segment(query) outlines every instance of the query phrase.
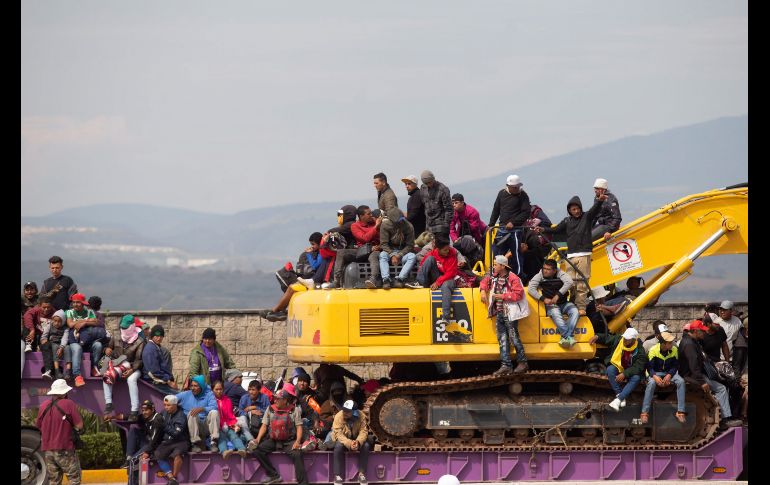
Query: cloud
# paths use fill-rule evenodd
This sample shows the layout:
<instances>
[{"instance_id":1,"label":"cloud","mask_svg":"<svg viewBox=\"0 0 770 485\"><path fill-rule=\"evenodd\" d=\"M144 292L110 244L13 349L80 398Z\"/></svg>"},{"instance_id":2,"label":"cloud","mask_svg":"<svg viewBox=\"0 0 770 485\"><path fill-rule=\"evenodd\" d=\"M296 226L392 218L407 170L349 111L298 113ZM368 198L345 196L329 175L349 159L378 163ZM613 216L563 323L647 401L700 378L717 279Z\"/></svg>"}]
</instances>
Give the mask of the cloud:
<instances>
[{"instance_id":1,"label":"cloud","mask_svg":"<svg viewBox=\"0 0 770 485\"><path fill-rule=\"evenodd\" d=\"M58 116L32 116L21 118L21 136L24 141L33 145L61 144L66 145L92 145L105 143L114 144L122 144L128 142L130 138L125 119L120 116L99 116L85 120L79 120L72 117Z\"/></svg>"}]
</instances>

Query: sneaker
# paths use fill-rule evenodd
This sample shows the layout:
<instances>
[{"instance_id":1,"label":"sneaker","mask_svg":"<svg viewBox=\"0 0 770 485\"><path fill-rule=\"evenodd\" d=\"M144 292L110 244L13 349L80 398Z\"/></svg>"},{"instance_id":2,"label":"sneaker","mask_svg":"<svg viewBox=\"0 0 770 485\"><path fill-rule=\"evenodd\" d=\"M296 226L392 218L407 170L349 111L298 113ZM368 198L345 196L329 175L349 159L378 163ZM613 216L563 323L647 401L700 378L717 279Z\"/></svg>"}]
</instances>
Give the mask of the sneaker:
<instances>
[{"instance_id":1,"label":"sneaker","mask_svg":"<svg viewBox=\"0 0 770 485\"><path fill-rule=\"evenodd\" d=\"M168 480L167 485L178 485L178 482L176 478L172 476L167 478L169 479Z\"/></svg>"},{"instance_id":2,"label":"sneaker","mask_svg":"<svg viewBox=\"0 0 770 485\"><path fill-rule=\"evenodd\" d=\"M364 473L359 471L358 476L359 485L368 485L368 482Z\"/></svg>"},{"instance_id":3,"label":"sneaker","mask_svg":"<svg viewBox=\"0 0 770 485\"><path fill-rule=\"evenodd\" d=\"M513 370L513 373L521 373L525 372L529 369L527 361L523 361L518 363L517 367Z\"/></svg>"},{"instance_id":4,"label":"sneaker","mask_svg":"<svg viewBox=\"0 0 770 485\"><path fill-rule=\"evenodd\" d=\"M269 476L264 480L260 483L263 485L269 485L274 483L278 483L282 481L281 477L278 475L274 475L276 476Z\"/></svg>"},{"instance_id":5,"label":"sneaker","mask_svg":"<svg viewBox=\"0 0 770 485\"><path fill-rule=\"evenodd\" d=\"M491 375L495 376L499 376L508 375L513 373L513 368L509 366L505 365L501 365L501 367Z\"/></svg>"},{"instance_id":6,"label":"sneaker","mask_svg":"<svg viewBox=\"0 0 770 485\"><path fill-rule=\"evenodd\" d=\"M343 480L341 476L337 475L336 474L334 481L334 485L341 485L343 484Z\"/></svg>"},{"instance_id":7,"label":"sneaker","mask_svg":"<svg viewBox=\"0 0 770 485\"><path fill-rule=\"evenodd\" d=\"M112 413L113 409L113 405L110 401L110 403L106 403L104 410L104 414L107 414Z\"/></svg>"},{"instance_id":8,"label":"sneaker","mask_svg":"<svg viewBox=\"0 0 770 485\"><path fill-rule=\"evenodd\" d=\"M570 335L567 339L568 343L568 346L571 347L575 345L576 344L576 340L571 336Z\"/></svg>"},{"instance_id":9,"label":"sneaker","mask_svg":"<svg viewBox=\"0 0 770 485\"><path fill-rule=\"evenodd\" d=\"M282 321L286 320L287 318L287 312L284 310L277 312L272 312L272 311L267 314L266 319L271 322Z\"/></svg>"},{"instance_id":10,"label":"sneaker","mask_svg":"<svg viewBox=\"0 0 770 485\"><path fill-rule=\"evenodd\" d=\"M74 381L76 387L81 387L85 385L85 382L82 376L78 375L79 376L76 376Z\"/></svg>"},{"instance_id":11,"label":"sneaker","mask_svg":"<svg viewBox=\"0 0 770 485\"><path fill-rule=\"evenodd\" d=\"M193 444L191 450L192 453L199 453L203 451L203 450L200 445L200 442L197 442Z\"/></svg>"},{"instance_id":12,"label":"sneaker","mask_svg":"<svg viewBox=\"0 0 770 485\"><path fill-rule=\"evenodd\" d=\"M211 439L211 442L209 447L209 451L216 453L219 451L218 446L218 440L214 439ZM227 450L230 451L232 450Z\"/></svg>"},{"instance_id":13,"label":"sneaker","mask_svg":"<svg viewBox=\"0 0 770 485\"><path fill-rule=\"evenodd\" d=\"M424 287L418 282L416 281L412 282L408 282L404 285L407 287L413 289L420 289Z\"/></svg>"},{"instance_id":14,"label":"sneaker","mask_svg":"<svg viewBox=\"0 0 770 485\"><path fill-rule=\"evenodd\" d=\"M332 289L334 288L334 284L329 282L325 282L321 285L321 289L328 290Z\"/></svg>"},{"instance_id":15,"label":"sneaker","mask_svg":"<svg viewBox=\"0 0 770 485\"><path fill-rule=\"evenodd\" d=\"M262 318L266 318L268 314L272 312L272 310L268 309L263 309L261 310L257 310L255 313Z\"/></svg>"},{"instance_id":16,"label":"sneaker","mask_svg":"<svg viewBox=\"0 0 770 485\"><path fill-rule=\"evenodd\" d=\"M393 283L393 287L396 288L404 288L404 281L399 278L395 278Z\"/></svg>"},{"instance_id":17,"label":"sneaker","mask_svg":"<svg viewBox=\"0 0 770 485\"><path fill-rule=\"evenodd\" d=\"M568 340L562 337L561 337L559 341L559 346L563 347L561 348L566 348L568 345Z\"/></svg>"},{"instance_id":18,"label":"sneaker","mask_svg":"<svg viewBox=\"0 0 770 485\"><path fill-rule=\"evenodd\" d=\"M41 374L41 377L48 380L53 380L53 378L49 369Z\"/></svg>"},{"instance_id":19,"label":"sneaker","mask_svg":"<svg viewBox=\"0 0 770 485\"><path fill-rule=\"evenodd\" d=\"M614 400L609 403L609 407L613 409L614 411L619 412L620 408L621 401L617 398L614 399Z\"/></svg>"},{"instance_id":20,"label":"sneaker","mask_svg":"<svg viewBox=\"0 0 770 485\"><path fill-rule=\"evenodd\" d=\"M383 279L383 282L382 289L386 290L390 290L391 288L391 284L390 279Z\"/></svg>"},{"instance_id":21,"label":"sneaker","mask_svg":"<svg viewBox=\"0 0 770 485\"><path fill-rule=\"evenodd\" d=\"M32 347L30 343L26 343L25 348L25 354L26 352L30 352L32 351Z\"/></svg>"},{"instance_id":22,"label":"sneaker","mask_svg":"<svg viewBox=\"0 0 770 485\"><path fill-rule=\"evenodd\" d=\"M377 285L373 278L369 278L364 281L364 283L365 287L369 289L376 289L377 287Z\"/></svg>"},{"instance_id":23,"label":"sneaker","mask_svg":"<svg viewBox=\"0 0 770 485\"><path fill-rule=\"evenodd\" d=\"M236 453L242 457L245 458L247 457L247 451L244 449L240 450L237 450Z\"/></svg>"},{"instance_id":24,"label":"sneaker","mask_svg":"<svg viewBox=\"0 0 770 485\"><path fill-rule=\"evenodd\" d=\"M720 426L724 428L737 427L742 426L743 423L742 420L733 418L725 418L720 422Z\"/></svg>"},{"instance_id":25,"label":"sneaker","mask_svg":"<svg viewBox=\"0 0 770 485\"><path fill-rule=\"evenodd\" d=\"M315 287L315 283L312 279L308 278L298 278L298 280L297 281L305 286L309 289L314 289Z\"/></svg>"},{"instance_id":26,"label":"sneaker","mask_svg":"<svg viewBox=\"0 0 770 485\"><path fill-rule=\"evenodd\" d=\"M622 408L626 407L626 401L625 399L621 401L620 402L620 407Z\"/></svg>"},{"instance_id":27,"label":"sneaker","mask_svg":"<svg viewBox=\"0 0 770 485\"><path fill-rule=\"evenodd\" d=\"M55 379L63 379L64 377L64 375L61 370L57 368L57 369L54 370L54 373Z\"/></svg>"},{"instance_id":28,"label":"sneaker","mask_svg":"<svg viewBox=\"0 0 770 485\"><path fill-rule=\"evenodd\" d=\"M128 421L131 422L137 422L138 420L139 412L137 411L131 411L128 417Z\"/></svg>"},{"instance_id":29,"label":"sneaker","mask_svg":"<svg viewBox=\"0 0 770 485\"><path fill-rule=\"evenodd\" d=\"M236 450L230 449L226 449L222 454L223 459L225 459L225 460L231 456L234 452Z\"/></svg>"},{"instance_id":30,"label":"sneaker","mask_svg":"<svg viewBox=\"0 0 770 485\"><path fill-rule=\"evenodd\" d=\"M249 452L253 452L257 449L258 445L257 441L254 439L253 439L249 441L247 445L247 449Z\"/></svg>"}]
</instances>

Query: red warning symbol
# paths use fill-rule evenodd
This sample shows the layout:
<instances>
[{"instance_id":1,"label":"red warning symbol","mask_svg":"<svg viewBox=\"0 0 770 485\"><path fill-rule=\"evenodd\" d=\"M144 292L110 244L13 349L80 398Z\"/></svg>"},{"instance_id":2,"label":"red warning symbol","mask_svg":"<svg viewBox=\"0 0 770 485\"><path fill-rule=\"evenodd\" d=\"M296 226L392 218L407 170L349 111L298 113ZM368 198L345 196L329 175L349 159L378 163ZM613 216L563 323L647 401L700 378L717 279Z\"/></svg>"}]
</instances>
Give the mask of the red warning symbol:
<instances>
[{"instance_id":1,"label":"red warning symbol","mask_svg":"<svg viewBox=\"0 0 770 485\"><path fill-rule=\"evenodd\" d=\"M633 250L631 246L623 241L618 243L612 248L612 252L613 258L622 263L629 261L633 255Z\"/></svg>"}]
</instances>

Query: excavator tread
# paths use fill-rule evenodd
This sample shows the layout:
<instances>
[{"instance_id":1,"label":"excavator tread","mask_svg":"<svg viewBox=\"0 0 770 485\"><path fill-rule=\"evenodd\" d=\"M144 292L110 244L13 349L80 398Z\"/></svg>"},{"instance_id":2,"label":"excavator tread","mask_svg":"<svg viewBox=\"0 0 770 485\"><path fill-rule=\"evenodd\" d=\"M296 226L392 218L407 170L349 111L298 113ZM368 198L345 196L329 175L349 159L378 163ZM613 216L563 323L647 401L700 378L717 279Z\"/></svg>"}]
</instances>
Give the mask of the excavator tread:
<instances>
[{"instance_id":1,"label":"excavator tread","mask_svg":"<svg viewBox=\"0 0 770 485\"><path fill-rule=\"evenodd\" d=\"M370 427L383 449L398 451L534 451L542 450L561 451L666 450L691 450L699 448L711 441L718 435L719 417L719 406L714 397L697 386L688 387L688 401L697 400L696 405L703 411L698 413L700 422L696 424L696 431L691 441L670 443L629 437L624 444L604 444L601 437L591 439L570 437L564 438L561 444L546 443L542 438L545 431L561 432L557 427L546 429L532 422L534 435L524 439L506 436L501 445L489 445L478 437L468 439L454 438L441 438L418 436L406 437L394 436L385 431L378 418L379 412L385 402L394 398L409 398L413 396L438 396L450 393L478 391L518 383L559 383L568 382L599 391L608 396L607 400L599 401L585 400L587 408L603 413L611 396L606 377L598 374L564 370L535 370L524 373L500 376L489 375L443 380L398 382L383 386L370 395L362 410L368 418ZM633 395L643 394L643 388L640 383Z\"/></svg>"}]
</instances>

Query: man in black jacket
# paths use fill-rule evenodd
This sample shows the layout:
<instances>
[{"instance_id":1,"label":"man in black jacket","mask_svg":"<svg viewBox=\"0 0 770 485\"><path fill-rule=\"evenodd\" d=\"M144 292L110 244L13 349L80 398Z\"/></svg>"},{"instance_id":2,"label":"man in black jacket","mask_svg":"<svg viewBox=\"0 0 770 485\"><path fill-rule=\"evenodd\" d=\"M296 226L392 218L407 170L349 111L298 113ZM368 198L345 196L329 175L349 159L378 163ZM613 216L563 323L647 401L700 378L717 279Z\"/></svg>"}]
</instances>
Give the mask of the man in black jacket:
<instances>
[{"instance_id":1,"label":"man in black jacket","mask_svg":"<svg viewBox=\"0 0 770 485\"><path fill-rule=\"evenodd\" d=\"M434 234L442 233L449 237L450 225L454 211L451 203L450 194L448 187L442 183L436 180L434 174L429 170L424 170L421 174L421 179L423 183L420 189L420 192L424 207L426 219L427 230Z\"/></svg>"},{"instance_id":2,"label":"man in black jacket","mask_svg":"<svg viewBox=\"0 0 770 485\"><path fill-rule=\"evenodd\" d=\"M603 195L607 195L607 200L603 203L598 215L594 222L592 230L591 239L596 240L603 236L605 240L610 239L611 233L619 229L622 219L617 198L608 188L608 180L601 178L597 178L594 184L594 189L596 197Z\"/></svg>"},{"instance_id":3,"label":"man in black jacket","mask_svg":"<svg viewBox=\"0 0 770 485\"><path fill-rule=\"evenodd\" d=\"M61 274L63 267L63 261L61 257L57 256L52 256L49 260L49 269L52 276L44 281L40 291L39 295L51 298L53 306L55 310L68 310L70 307L70 297L78 292L77 286L72 278Z\"/></svg>"},{"instance_id":4,"label":"man in black jacket","mask_svg":"<svg viewBox=\"0 0 770 485\"><path fill-rule=\"evenodd\" d=\"M607 196L603 194L594 200L594 204L587 212L583 212L582 204L578 196L573 196L567 204L567 208L569 215L553 228L536 227L536 231L540 233L558 233L566 230L567 242L567 258L570 263L567 268L567 274L576 282L576 292L575 303L581 316L586 315L587 298L589 290L588 281L590 277L592 248L591 229L594 220ZM578 270L582 273L585 279L578 274Z\"/></svg>"},{"instance_id":5,"label":"man in black jacket","mask_svg":"<svg viewBox=\"0 0 770 485\"><path fill-rule=\"evenodd\" d=\"M150 400L145 400L141 405L141 413L136 424L129 429L127 434L126 455L126 465L134 458L153 449L156 449L163 437L163 428L164 424L161 415L155 411L154 403ZM125 418L121 414L120 419Z\"/></svg>"},{"instance_id":6,"label":"man in black jacket","mask_svg":"<svg viewBox=\"0 0 770 485\"><path fill-rule=\"evenodd\" d=\"M424 232L426 226L425 211L416 175L410 175L401 179L404 183L409 197L407 204L406 218L413 226L416 237Z\"/></svg>"},{"instance_id":7,"label":"man in black jacket","mask_svg":"<svg viewBox=\"0 0 770 485\"><path fill-rule=\"evenodd\" d=\"M163 428L160 433L162 437L157 447L147 449L142 455L142 459L149 459L151 452L158 463L159 467L165 473L168 480L168 485L178 485L177 477L182 465L182 455L188 451L190 446L190 440L187 422L187 417L184 412L179 406L175 395L166 395L164 399L164 410L161 414L163 424ZM168 461L173 458L173 471Z\"/></svg>"},{"instance_id":8,"label":"man in black jacket","mask_svg":"<svg viewBox=\"0 0 770 485\"><path fill-rule=\"evenodd\" d=\"M686 381L700 386L705 391L712 391L720 406L720 414L722 418L720 424L724 427L734 427L742 425L742 420L731 418L732 414L729 402L729 396L727 388L720 383L706 375L704 356L698 341L702 339L707 328L700 320L693 320L684 327L683 335L678 347L680 356L678 372Z\"/></svg>"},{"instance_id":9,"label":"man in black jacket","mask_svg":"<svg viewBox=\"0 0 770 485\"><path fill-rule=\"evenodd\" d=\"M524 259L521 253L522 233L521 228L530 216L531 208L529 197L527 193L521 189L522 185L519 175L509 175L506 181L506 187L499 192L495 200L488 226L494 226L499 217L500 227L497 231L494 243L494 255L504 255L508 258L511 271L521 278L525 276L524 271Z\"/></svg>"}]
</instances>

